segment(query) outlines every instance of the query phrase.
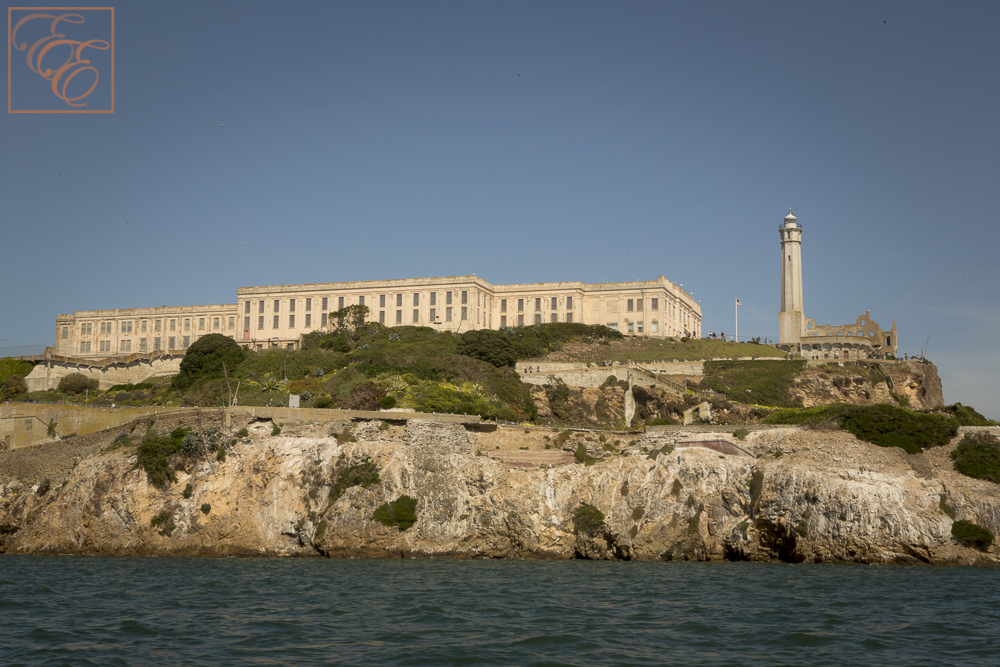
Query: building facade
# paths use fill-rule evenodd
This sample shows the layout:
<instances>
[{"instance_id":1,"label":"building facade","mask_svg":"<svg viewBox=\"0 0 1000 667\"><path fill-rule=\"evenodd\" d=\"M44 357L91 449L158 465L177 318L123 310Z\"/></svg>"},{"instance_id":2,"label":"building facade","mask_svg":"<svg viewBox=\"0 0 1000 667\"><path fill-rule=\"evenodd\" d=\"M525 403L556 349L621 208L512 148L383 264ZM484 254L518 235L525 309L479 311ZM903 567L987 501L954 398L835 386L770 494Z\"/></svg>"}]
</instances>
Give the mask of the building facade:
<instances>
[{"instance_id":1,"label":"building facade","mask_svg":"<svg viewBox=\"0 0 1000 667\"><path fill-rule=\"evenodd\" d=\"M790 209L779 230L781 246L781 310L779 314L779 346L808 358L817 359L827 358L838 359L883 357L897 354L896 324L894 320L890 331L884 330L870 318L870 310L859 316L852 324L835 326L830 324L818 325L815 319L805 317L803 303L801 246L802 229Z\"/></svg>"},{"instance_id":2,"label":"building facade","mask_svg":"<svg viewBox=\"0 0 1000 667\"><path fill-rule=\"evenodd\" d=\"M655 281L590 284L576 282L494 285L474 275L451 277L247 287L238 288L234 304L116 310L81 311L57 317L55 354L92 358L160 350L184 350L199 337L213 332L229 336L247 348L258 350L274 347L296 348L303 334L330 329L329 314L347 306L364 305L370 309L369 319L389 327L411 325L458 333L475 329L516 327L549 322L576 322L606 325L627 335L658 337L701 336L701 307L681 287L660 276Z\"/></svg>"}]
</instances>

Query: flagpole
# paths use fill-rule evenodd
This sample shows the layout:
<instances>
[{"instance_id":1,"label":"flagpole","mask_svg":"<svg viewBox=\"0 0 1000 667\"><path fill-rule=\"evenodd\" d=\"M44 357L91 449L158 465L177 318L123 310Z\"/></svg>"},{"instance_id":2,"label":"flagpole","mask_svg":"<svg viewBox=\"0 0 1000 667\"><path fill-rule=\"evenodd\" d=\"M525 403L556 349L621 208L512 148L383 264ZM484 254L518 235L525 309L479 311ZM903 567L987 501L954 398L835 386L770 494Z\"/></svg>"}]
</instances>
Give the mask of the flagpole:
<instances>
[{"instance_id":1,"label":"flagpole","mask_svg":"<svg viewBox=\"0 0 1000 667\"><path fill-rule=\"evenodd\" d=\"M735 341L738 342L738 306L739 302L737 297L734 304L735 316Z\"/></svg>"}]
</instances>

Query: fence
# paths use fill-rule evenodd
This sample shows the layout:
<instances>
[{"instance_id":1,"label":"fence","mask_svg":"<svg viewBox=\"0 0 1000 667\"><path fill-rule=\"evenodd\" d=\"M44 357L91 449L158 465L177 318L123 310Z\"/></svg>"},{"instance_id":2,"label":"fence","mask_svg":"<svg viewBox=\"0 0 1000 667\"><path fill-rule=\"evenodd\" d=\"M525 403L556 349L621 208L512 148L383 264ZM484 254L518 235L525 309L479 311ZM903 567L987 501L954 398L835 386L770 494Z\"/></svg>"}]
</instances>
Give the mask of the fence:
<instances>
[{"instance_id":1,"label":"fence","mask_svg":"<svg viewBox=\"0 0 1000 667\"><path fill-rule=\"evenodd\" d=\"M45 353L46 345L29 345L31 346L0 347L0 358L11 357L36 356L42 355Z\"/></svg>"}]
</instances>

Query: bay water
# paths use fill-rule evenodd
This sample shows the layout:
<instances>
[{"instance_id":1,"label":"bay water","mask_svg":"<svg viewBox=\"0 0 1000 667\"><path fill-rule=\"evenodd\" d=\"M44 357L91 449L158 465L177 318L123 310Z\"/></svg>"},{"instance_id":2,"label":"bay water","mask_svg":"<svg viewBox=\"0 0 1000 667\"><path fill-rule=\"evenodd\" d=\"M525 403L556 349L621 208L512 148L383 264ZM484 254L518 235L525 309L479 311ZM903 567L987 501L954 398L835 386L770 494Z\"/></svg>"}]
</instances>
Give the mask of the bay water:
<instances>
[{"instance_id":1,"label":"bay water","mask_svg":"<svg viewBox=\"0 0 1000 667\"><path fill-rule=\"evenodd\" d=\"M627 665L1000 665L1000 572L993 569L823 565L486 560L337 560L38 557L0 555L0 665Z\"/></svg>"}]
</instances>

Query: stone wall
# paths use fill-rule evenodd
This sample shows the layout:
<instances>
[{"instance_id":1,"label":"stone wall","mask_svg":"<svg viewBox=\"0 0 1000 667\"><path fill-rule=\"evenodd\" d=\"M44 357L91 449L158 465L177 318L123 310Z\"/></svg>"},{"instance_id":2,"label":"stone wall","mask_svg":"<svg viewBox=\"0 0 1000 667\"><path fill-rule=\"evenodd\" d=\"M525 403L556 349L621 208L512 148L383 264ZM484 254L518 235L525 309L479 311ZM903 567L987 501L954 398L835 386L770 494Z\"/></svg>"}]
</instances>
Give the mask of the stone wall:
<instances>
[{"instance_id":1,"label":"stone wall","mask_svg":"<svg viewBox=\"0 0 1000 667\"><path fill-rule=\"evenodd\" d=\"M38 364L26 378L29 392L57 389L60 380L64 377L77 373L98 381L100 390L105 390L117 384L137 384L152 377L157 377L173 375L179 372L180 363L183 358L183 351L175 354L166 353L159 356L150 355L151 358L143 358L144 355L132 355L120 361L111 358L103 360L85 360L73 358L59 359L50 359Z\"/></svg>"}]
</instances>

